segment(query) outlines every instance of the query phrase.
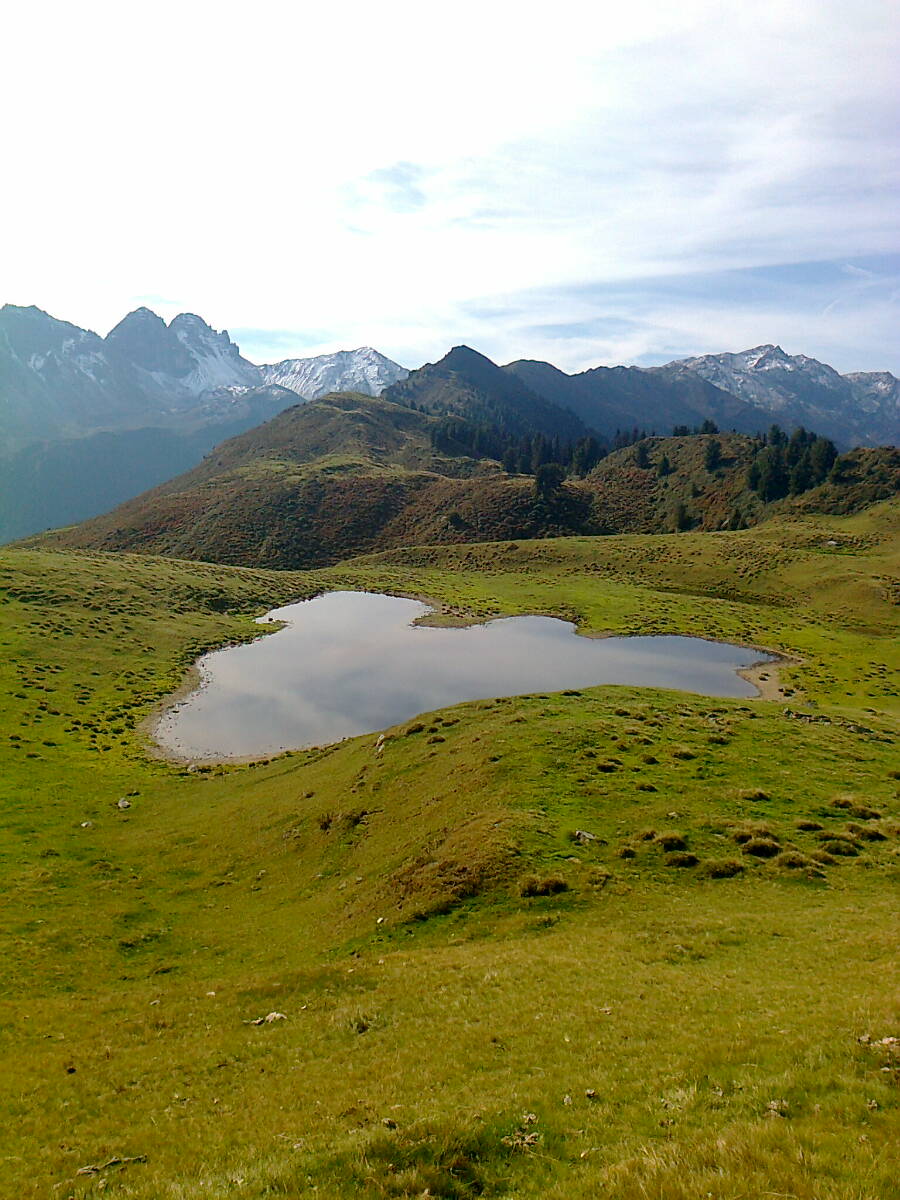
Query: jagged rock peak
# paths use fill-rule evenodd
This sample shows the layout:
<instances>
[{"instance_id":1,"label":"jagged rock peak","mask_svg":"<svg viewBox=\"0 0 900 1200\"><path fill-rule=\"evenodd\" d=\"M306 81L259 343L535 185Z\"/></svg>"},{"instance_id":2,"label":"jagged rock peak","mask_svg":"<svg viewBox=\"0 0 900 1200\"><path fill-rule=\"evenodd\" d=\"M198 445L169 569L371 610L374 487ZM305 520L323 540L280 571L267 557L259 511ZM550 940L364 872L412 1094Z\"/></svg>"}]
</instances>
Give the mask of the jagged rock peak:
<instances>
[{"instance_id":1,"label":"jagged rock peak","mask_svg":"<svg viewBox=\"0 0 900 1200\"><path fill-rule=\"evenodd\" d=\"M453 347L440 361L440 365L452 370L459 370L474 366L496 365L486 356L464 344Z\"/></svg>"},{"instance_id":2,"label":"jagged rock peak","mask_svg":"<svg viewBox=\"0 0 900 1200\"><path fill-rule=\"evenodd\" d=\"M150 309L144 306L140 306L123 317L111 331L107 334L107 338L115 335L122 330L131 328L166 327L165 321Z\"/></svg>"}]
</instances>

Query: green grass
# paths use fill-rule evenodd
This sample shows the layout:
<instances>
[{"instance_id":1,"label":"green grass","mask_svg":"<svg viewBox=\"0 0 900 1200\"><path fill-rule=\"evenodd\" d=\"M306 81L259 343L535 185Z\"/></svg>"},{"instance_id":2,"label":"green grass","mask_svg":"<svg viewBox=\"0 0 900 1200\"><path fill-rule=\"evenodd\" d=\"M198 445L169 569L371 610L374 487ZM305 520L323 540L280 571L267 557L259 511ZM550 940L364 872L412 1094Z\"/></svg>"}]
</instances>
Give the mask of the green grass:
<instances>
[{"instance_id":1,"label":"green grass","mask_svg":"<svg viewBox=\"0 0 900 1200\"><path fill-rule=\"evenodd\" d=\"M399 551L312 574L277 574L147 558L8 550L0 555L2 973L0 977L0 1193L18 1197L423 1196L687 1198L786 1195L811 1200L882 1200L895 1190L898 1061L886 1037L896 1034L897 730L897 508L884 505L856 517L782 521L737 534L581 539ZM787 704L710 699L675 692L611 687L460 705L394 728L378 756L371 736L250 766L187 770L149 757L139 726L202 648L254 635L253 614L326 586L378 587L440 599L449 617L542 610L568 616L592 631L697 633L767 645L803 659L786 670ZM529 897L529 879L567 886ZM746 850L760 841L777 846L770 858Z\"/></svg>"}]
</instances>

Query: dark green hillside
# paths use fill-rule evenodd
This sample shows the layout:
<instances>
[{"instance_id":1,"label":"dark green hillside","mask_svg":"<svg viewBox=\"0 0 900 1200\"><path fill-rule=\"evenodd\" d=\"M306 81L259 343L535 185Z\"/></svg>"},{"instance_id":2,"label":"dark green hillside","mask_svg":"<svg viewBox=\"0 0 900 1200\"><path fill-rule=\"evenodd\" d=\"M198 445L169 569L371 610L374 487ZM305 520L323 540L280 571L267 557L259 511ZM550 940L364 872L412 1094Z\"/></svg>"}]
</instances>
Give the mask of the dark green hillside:
<instances>
[{"instance_id":1,"label":"dark green hillside","mask_svg":"<svg viewBox=\"0 0 900 1200\"><path fill-rule=\"evenodd\" d=\"M811 490L794 502L801 511L815 512L852 513L879 501L900 494L900 450L895 447L858 448L838 458L832 468L829 480L824 484Z\"/></svg>"},{"instance_id":2,"label":"dark green hillside","mask_svg":"<svg viewBox=\"0 0 900 1200\"><path fill-rule=\"evenodd\" d=\"M411 405L434 415L457 415L475 424L493 425L512 435L540 433L572 441L584 436L588 431L583 422L566 406L544 398L513 375L497 366L487 358L466 346L457 346L436 364L428 364L410 374L407 379L388 388L383 396L397 403Z\"/></svg>"},{"instance_id":3,"label":"dark green hillside","mask_svg":"<svg viewBox=\"0 0 900 1200\"><path fill-rule=\"evenodd\" d=\"M705 530L740 527L757 522L766 507L747 485L747 471L759 449L754 440L742 435L728 434L646 439L606 457L585 480L595 496L595 504L611 532L659 533L695 528ZM711 445L718 447L716 466L707 466Z\"/></svg>"}]
</instances>

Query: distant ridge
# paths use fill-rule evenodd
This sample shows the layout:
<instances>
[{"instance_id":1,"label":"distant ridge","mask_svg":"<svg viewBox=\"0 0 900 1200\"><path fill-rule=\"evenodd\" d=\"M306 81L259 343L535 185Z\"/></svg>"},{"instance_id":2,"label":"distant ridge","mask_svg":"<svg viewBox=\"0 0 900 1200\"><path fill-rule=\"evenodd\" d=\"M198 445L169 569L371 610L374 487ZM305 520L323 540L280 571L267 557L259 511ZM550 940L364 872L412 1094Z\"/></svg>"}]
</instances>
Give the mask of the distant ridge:
<instances>
[{"instance_id":1,"label":"distant ridge","mask_svg":"<svg viewBox=\"0 0 900 1200\"><path fill-rule=\"evenodd\" d=\"M375 395L408 372L370 347L260 367L244 358L226 331L216 331L199 315L182 312L168 324L144 306L126 315L105 337L55 318L36 307L5 305L0 311L0 542L93 516L197 463L215 444L276 414L298 400L349 388Z\"/></svg>"},{"instance_id":2,"label":"distant ridge","mask_svg":"<svg viewBox=\"0 0 900 1200\"><path fill-rule=\"evenodd\" d=\"M502 367L469 346L455 346L442 359L409 372L370 346L259 366L244 358L226 331L216 331L198 314L182 313L167 323L146 306L129 313L103 338L34 307L7 305L0 309L0 541L93 516L186 469L222 440L257 425L298 401L346 391L388 399L424 413L513 436L535 435L572 443L592 434L613 443L618 435L665 434L713 423L723 430L754 434L776 422L789 431L802 425L833 440L838 447L893 445L900 441L900 382L888 372L858 372L843 376L824 363L768 343L745 351L677 360L659 368L597 367L570 376L548 362L519 360Z\"/></svg>"},{"instance_id":3,"label":"distant ridge","mask_svg":"<svg viewBox=\"0 0 900 1200\"><path fill-rule=\"evenodd\" d=\"M371 347L363 347L350 351L340 351L308 358L295 358L260 367L266 382L288 388L307 400L316 399L333 392L350 391L372 396L380 395L387 387L407 377L408 371Z\"/></svg>"}]
</instances>

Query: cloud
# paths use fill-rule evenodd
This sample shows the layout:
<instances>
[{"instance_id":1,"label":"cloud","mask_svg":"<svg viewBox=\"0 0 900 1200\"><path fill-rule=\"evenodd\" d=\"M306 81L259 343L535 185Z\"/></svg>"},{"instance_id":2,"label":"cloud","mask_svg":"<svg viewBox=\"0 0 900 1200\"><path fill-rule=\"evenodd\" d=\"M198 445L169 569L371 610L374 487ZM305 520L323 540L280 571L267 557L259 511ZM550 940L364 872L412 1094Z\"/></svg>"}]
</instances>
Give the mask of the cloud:
<instances>
[{"instance_id":1,"label":"cloud","mask_svg":"<svg viewBox=\"0 0 900 1200\"><path fill-rule=\"evenodd\" d=\"M347 199L351 207L375 207L398 213L414 212L424 207L427 201L422 185L427 174L424 168L414 163L400 162L371 172L347 190Z\"/></svg>"},{"instance_id":2,"label":"cloud","mask_svg":"<svg viewBox=\"0 0 900 1200\"><path fill-rule=\"evenodd\" d=\"M890 289L848 293L835 275L831 293L778 277L809 264L877 262L898 245L897 26L888 0L797 0L736 8L707 0L635 0L627 6L559 4L482 5L463 0L451 11L398 0L383 7L351 3L333 11L158 1L150 23L141 10L90 0L74 9L37 2L14 10L7 35L20 49L0 83L13 121L4 158L17 184L1 198L6 300L31 303L102 331L149 293L166 298L161 313L196 310L217 326L282 333L251 338L255 353L280 357L369 343L410 364L436 357L457 339L500 353L600 362L611 355L665 356L671 347L739 348L746 334L766 326L766 340L789 341L790 330L861 365L883 366L892 340L866 331L884 329Z\"/></svg>"}]
</instances>

